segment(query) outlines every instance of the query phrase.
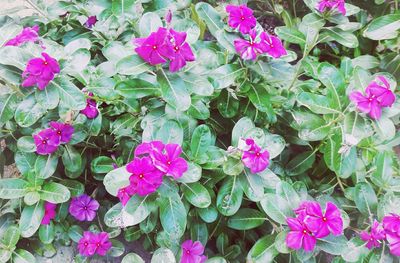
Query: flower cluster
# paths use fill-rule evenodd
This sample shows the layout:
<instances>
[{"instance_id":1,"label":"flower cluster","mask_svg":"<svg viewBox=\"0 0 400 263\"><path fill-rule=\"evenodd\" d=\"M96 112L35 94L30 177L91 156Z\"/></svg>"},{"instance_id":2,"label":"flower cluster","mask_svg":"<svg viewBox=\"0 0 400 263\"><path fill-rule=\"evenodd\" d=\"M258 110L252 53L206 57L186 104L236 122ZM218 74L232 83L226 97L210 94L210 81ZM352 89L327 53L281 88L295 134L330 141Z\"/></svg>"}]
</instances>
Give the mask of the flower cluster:
<instances>
[{"instance_id":1,"label":"flower cluster","mask_svg":"<svg viewBox=\"0 0 400 263\"><path fill-rule=\"evenodd\" d=\"M109 240L109 238L108 233L104 232L96 233L85 231L83 234L82 238L79 240L78 245L78 250L81 255L88 257L92 256L96 254L100 255L101 256L105 256L108 250L112 247L112 243Z\"/></svg>"},{"instance_id":2,"label":"flower cluster","mask_svg":"<svg viewBox=\"0 0 400 263\"><path fill-rule=\"evenodd\" d=\"M367 87L365 91L366 95L363 95L361 91L356 91L352 92L349 96L350 100L354 102L357 106L357 109L369 115L373 119L380 119L382 112L382 108L387 107L391 107L395 101L396 98L394 93L390 89L390 84L384 76L379 76L376 80L372 81Z\"/></svg>"},{"instance_id":3,"label":"flower cluster","mask_svg":"<svg viewBox=\"0 0 400 263\"><path fill-rule=\"evenodd\" d=\"M179 32L169 28L160 27L156 32L152 32L147 38L137 38L133 39L133 42L136 47L135 50L138 55L149 64L154 65L165 63L170 60L169 69L172 73L178 71L185 66L187 61L194 61L195 57L190 46L186 41L187 32Z\"/></svg>"},{"instance_id":4,"label":"flower cluster","mask_svg":"<svg viewBox=\"0 0 400 263\"><path fill-rule=\"evenodd\" d=\"M385 239L388 241L391 253L396 256L400 256L400 216L396 214L391 214L385 216L382 221L382 224L375 220L372 225L370 232L364 231L360 232L360 236L362 240L368 242L365 244L368 249L376 248L380 247L381 241Z\"/></svg>"},{"instance_id":5,"label":"flower cluster","mask_svg":"<svg viewBox=\"0 0 400 263\"><path fill-rule=\"evenodd\" d=\"M186 160L180 157L182 150L180 146L176 144L164 144L160 141L153 141L140 144L135 150L135 157L131 162L127 164L126 169L131 175L129 179L130 183L129 185L119 190L117 195L124 206L126 204L132 195L136 194L143 196L153 193L161 186L164 175L173 177L175 179L180 177L187 171L188 167Z\"/></svg>"},{"instance_id":6,"label":"flower cluster","mask_svg":"<svg viewBox=\"0 0 400 263\"><path fill-rule=\"evenodd\" d=\"M257 145L253 139L249 138L245 140L246 145L244 151L243 149L242 161L245 166L249 168L251 173L258 173L263 171L268 167L269 163L269 152L266 150L262 150L260 146Z\"/></svg>"},{"instance_id":7,"label":"flower cluster","mask_svg":"<svg viewBox=\"0 0 400 263\"><path fill-rule=\"evenodd\" d=\"M202 263L206 261L207 257L203 255L204 253L204 246L198 241L193 242L192 240L185 240L187 241L183 242L181 246L182 250L182 254L180 263Z\"/></svg>"},{"instance_id":8,"label":"flower cluster","mask_svg":"<svg viewBox=\"0 0 400 263\"><path fill-rule=\"evenodd\" d=\"M85 194L82 194L82 195L72 198L69 208L69 212L73 217L79 221L91 221L95 218L96 214L96 212L99 208L99 204L96 200Z\"/></svg>"},{"instance_id":9,"label":"flower cluster","mask_svg":"<svg viewBox=\"0 0 400 263\"><path fill-rule=\"evenodd\" d=\"M286 243L288 247L297 250L302 248L306 251L312 251L316 244L317 239L326 237L331 233L334 235L341 235L343 232L343 220L340 211L334 203L327 202L324 213L319 203L312 201L306 201L301 204L298 209L294 210L297 216L296 218L287 218L287 223L291 231L286 235Z\"/></svg>"},{"instance_id":10,"label":"flower cluster","mask_svg":"<svg viewBox=\"0 0 400 263\"><path fill-rule=\"evenodd\" d=\"M46 225L50 224L51 220L55 218L56 214L56 209L57 205L46 201L44 204L44 211L45 209L44 215L41 222L42 225Z\"/></svg>"},{"instance_id":11,"label":"flower cluster","mask_svg":"<svg viewBox=\"0 0 400 263\"><path fill-rule=\"evenodd\" d=\"M320 0L318 3L318 9L320 12L324 12L328 10L338 9L337 10L344 15L346 14L345 3L345 1L343 0Z\"/></svg>"},{"instance_id":12,"label":"flower cluster","mask_svg":"<svg viewBox=\"0 0 400 263\"><path fill-rule=\"evenodd\" d=\"M20 33L15 37L7 41L4 45L7 46L20 46L25 43L28 42L34 42L32 43L39 41L39 33L38 35L39 30L39 26L36 25L32 27L27 27L23 29L21 33Z\"/></svg>"},{"instance_id":13,"label":"flower cluster","mask_svg":"<svg viewBox=\"0 0 400 263\"><path fill-rule=\"evenodd\" d=\"M36 152L41 155L45 155L50 154L56 151L59 145L63 143L66 144L71 140L74 129L70 124L56 122L52 121L50 124L51 128L44 129L38 133L33 135L34 142L36 146Z\"/></svg>"},{"instance_id":14,"label":"flower cluster","mask_svg":"<svg viewBox=\"0 0 400 263\"><path fill-rule=\"evenodd\" d=\"M91 97L93 97L93 93L91 92L88 93L89 98L87 98L86 103L86 107L82 110L79 112L85 115L88 119L93 119L97 117L99 113L98 109L97 108L97 104L95 100L90 98Z\"/></svg>"},{"instance_id":15,"label":"flower cluster","mask_svg":"<svg viewBox=\"0 0 400 263\"><path fill-rule=\"evenodd\" d=\"M228 23L231 27L239 30L242 34L247 35L248 33L249 40L240 38L235 40L234 41L235 50L240 54L242 59L247 60L255 60L259 54L263 54L265 53L275 58L278 58L282 56L287 54L287 52L283 46L282 42L278 37L270 35L266 32L262 32L259 36L259 41L256 40L258 34L254 27L256 26L256 20L253 15L253 11L249 8L244 5L237 6L231 5L226 6L226 10L229 14Z\"/></svg>"},{"instance_id":16,"label":"flower cluster","mask_svg":"<svg viewBox=\"0 0 400 263\"><path fill-rule=\"evenodd\" d=\"M43 58L34 58L29 60L27 64L26 68L21 76L25 79L22 84L23 87L28 87L32 86L37 85L40 90L45 89L49 82L54 79L55 74L60 73L60 68L58 62L54 58L50 57L47 53L43 52L42 54Z\"/></svg>"}]
</instances>

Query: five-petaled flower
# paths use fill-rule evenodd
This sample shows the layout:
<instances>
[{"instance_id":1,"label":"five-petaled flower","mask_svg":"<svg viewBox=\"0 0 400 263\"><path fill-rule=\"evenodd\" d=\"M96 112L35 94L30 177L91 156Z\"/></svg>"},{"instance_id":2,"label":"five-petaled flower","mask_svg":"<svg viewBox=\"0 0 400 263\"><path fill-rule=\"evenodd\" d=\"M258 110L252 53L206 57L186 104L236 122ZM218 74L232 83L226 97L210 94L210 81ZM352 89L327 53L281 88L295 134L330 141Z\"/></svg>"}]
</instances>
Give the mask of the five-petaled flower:
<instances>
[{"instance_id":1,"label":"five-petaled flower","mask_svg":"<svg viewBox=\"0 0 400 263\"><path fill-rule=\"evenodd\" d=\"M85 194L82 194L82 195L75 197L72 198L69 208L69 213L76 219L80 221L91 221L95 218L96 214L96 212L99 208L99 204L96 200Z\"/></svg>"},{"instance_id":2,"label":"five-petaled flower","mask_svg":"<svg viewBox=\"0 0 400 263\"><path fill-rule=\"evenodd\" d=\"M287 52L283 45L281 40L277 37L269 34L263 31L260 35L261 40L260 45L260 49L261 47L262 51L268 54L274 58L279 58L287 54Z\"/></svg>"},{"instance_id":3,"label":"five-petaled flower","mask_svg":"<svg viewBox=\"0 0 400 263\"><path fill-rule=\"evenodd\" d=\"M287 234L286 239L286 243L288 247L297 250L301 248L302 248L306 251L312 251L314 248L316 244L316 238L303 222L297 218L287 218L286 221L291 231Z\"/></svg>"},{"instance_id":4,"label":"five-petaled flower","mask_svg":"<svg viewBox=\"0 0 400 263\"><path fill-rule=\"evenodd\" d=\"M242 59L247 60L254 60L256 59L258 55L263 53L263 49L260 43L261 42L256 42L257 33L254 29L250 31L249 35L250 39L248 40L243 39L239 38L234 40L234 45L236 52L240 54Z\"/></svg>"},{"instance_id":5,"label":"five-petaled flower","mask_svg":"<svg viewBox=\"0 0 400 263\"><path fill-rule=\"evenodd\" d=\"M60 140L60 143L67 143L71 140L74 130L73 126L69 124L65 123L56 122L52 121L51 123L50 121L50 125L58 136L59 136Z\"/></svg>"},{"instance_id":6,"label":"five-petaled flower","mask_svg":"<svg viewBox=\"0 0 400 263\"><path fill-rule=\"evenodd\" d=\"M366 232L368 231L363 231L360 233L360 237L363 241L367 241L366 246L368 249L372 249L374 247L380 247L381 242L379 242L385 238L385 231L380 223L376 220L374 220L370 233Z\"/></svg>"},{"instance_id":7,"label":"five-petaled flower","mask_svg":"<svg viewBox=\"0 0 400 263\"><path fill-rule=\"evenodd\" d=\"M203 255L204 253L204 246L198 241L193 242L192 240L187 240L183 242L181 246L182 250L182 254L181 258L180 263L202 263L206 261L207 257Z\"/></svg>"},{"instance_id":8,"label":"five-petaled flower","mask_svg":"<svg viewBox=\"0 0 400 263\"><path fill-rule=\"evenodd\" d=\"M41 222L42 225L46 225L50 224L51 220L55 218L56 216L56 209L57 205L50 202L45 201L44 206L44 215Z\"/></svg>"},{"instance_id":9,"label":"five-petaled flower","mask_svg":"<svg viewBox=\"0 0 400 263\"><path fill-rule=\"evenodd\" d=\"M41 131L37 134L34 134L33 136L36 147L36 153L40 154L41 155L45 155L50 154L56 151L60 143L60 138L56 132L53 129L49 128Z\"/></svg>"},{"instance_id":10,"label":"five-petaled flower","mask_svg":"<svg viewBox=\"0 0 400 263\"><path fill-rule=\"evenodd\" d=\"M331 11L329 10L337 9L342 15L346 15L345 2L344 0L320 0L318 3L318 7L317 7L320 12Z\"/></svg>"},{"instance_id":11,"label":"five-petaled flower","mask_svg":"<svg viewBox=\"0 0 400 263\"><path fill-rule=\"evenodd\" d=\"M49 83L53 79L56 74L60 72L60 68L58 62L53 58L46 53L44 51L42 54L43 58L34 58L29 60L27 64L26 68L21 76L25 79L22 84L23 87L28 87L32 86L37 85L40 90L43 90Z\"/></svg>"},{"instance_id":12,"label":"five-petaled flower","mask_svg":"<svg viewBox=\"0 0 400 263\"><path fill-rule=\"evenodd\" d=\"M243 150L242 160L243 164L250 169L250 172L254 174L257 173L264 171L268 166L269 164L269 152L266 150L262 150L260 146L257 145L253 139L249 138L245 140L248 149Z\"/></svg>"},{"instance_id":13,"label":"five-petaled flower","mask_svg":"<svg viewBox=\"0 0 400 263\"><path fill-rule=\"evenodd\" d=\"M228 24L230 26L236 29L236 28L243 34L248 34L252 28L253 29L256 25L256 19L253 14L253 10L249 8L245 5L241 5L237 6L233 5L227 5L225 10L229 13Z\"/></svg>"},{"instance_id":14,"label":"five-petaled flower","mask_svg":"<svg viewBox=\"0 0 400 263\"><path fill-rule=\"evenodd\" d=\"M83 234L82 238L78 241L78 250L81 255L87 257L93 256L93 255L97 254L101 256L105 256L108 251L112 246L112 244L109 240L109 238L108 233L104 232L96 233L85 231Z\"/></svg>"}]
</instances>

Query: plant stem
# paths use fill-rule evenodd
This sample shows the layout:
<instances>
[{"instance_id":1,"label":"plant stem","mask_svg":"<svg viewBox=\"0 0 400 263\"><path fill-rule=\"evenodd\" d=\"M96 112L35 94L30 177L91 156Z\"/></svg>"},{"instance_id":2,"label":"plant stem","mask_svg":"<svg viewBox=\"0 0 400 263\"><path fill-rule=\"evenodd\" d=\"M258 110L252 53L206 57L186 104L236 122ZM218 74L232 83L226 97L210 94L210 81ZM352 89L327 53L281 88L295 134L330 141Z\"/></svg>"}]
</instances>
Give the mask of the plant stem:
<instances>
[{"instance_id":1,"label":"plant stem","mask_svg":"<svg viewBox=\"0 0 400 263\"><path fill-rule=\"evenodd\" d=\"M345 189L341 181L339 176L336 174L336 177L339 185L343 193L345 192Z\"/></svg>"}]
</instances>

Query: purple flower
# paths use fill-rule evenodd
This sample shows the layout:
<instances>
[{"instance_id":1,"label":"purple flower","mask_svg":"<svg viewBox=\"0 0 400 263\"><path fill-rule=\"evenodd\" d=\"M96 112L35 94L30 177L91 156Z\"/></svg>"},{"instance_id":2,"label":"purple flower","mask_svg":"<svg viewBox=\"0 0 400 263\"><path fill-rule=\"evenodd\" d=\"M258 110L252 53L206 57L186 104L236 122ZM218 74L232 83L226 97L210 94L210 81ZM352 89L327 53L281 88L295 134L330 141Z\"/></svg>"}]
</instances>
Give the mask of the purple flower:
<instances>
[{"instance_id":1,"label":"purple flower","mask_svg":"<svg viewBox=\"0 0 400 263\"><path fill-rule=\"evenodd\" d=\"M177 144L166 144L163 151L155 150L149 155L153 158L154 164L158 169L166 174L166 175L171 176L175 179L180 178L188 169L188 165L186 160L180 157L182 151L181 147Z\"/></svg>"},{"instance_id":2,"label":"purple flower","mask_svg":"<svg viewBox=\"0 0 400 263\"><path fill-rule=\"evenodd\" d=\"M63 143L67 143L71 140L74 130L73 126L69 125L70 124L56 122L52 121L51 123L50 121L50 126L53 128L56 133L60 138L60 142Z\"/></svg>"},{"instance_id":3,"label":"purple flower","mask_svg":"<svg viewBox=\"0 0 400 263\"><path fill-rule=\"evenodd\" d=\"M28 87L32 86L37 85L40 90L43 90L54 77L55 74L60 72L60 68L58 63L55 59L51 57L46 53L43 52L42 55L45 59L39 58L34 58L28 61L27 66L22 75L23 78L25 79L22 84L23 87Z\"/></svg>"},{"instance_id":4,"label":"purple flower","mask_svg":"<svg viewBox=\"0 0 400 263\"><path fill-rule=\"evenodd\" d=\"M195 57L191 49L190 45L186 42L185 43L186 36L186 32L179 32L175 31L171 28L169 31L171 38L172 49L173 51L172 55L168 58L171 60L169 68L171 72L175 72L178 71L186 65L186 61L194 61Z\"/></svg>"},{"instance_id":5,"label":"purple flower","mask_svg":"<svg viewBox=\"0 0 400 263\"><path fill-rule=\"evenodd\" d=\"M383 240L385 237L385 231L382 227L382 226L378 221L374 220L374 222L371 228L371 232L369 233L366 231L362 231L360 234L360 236L362 240L367 242L366 245L366 246L368 249L372 249L374 247L380 247L380 240Z\"/></svg>"},{"instance_id":6,"label":"purple flower","mask_svg":"<svg viewBox=\"0 0 400 263\"><path fill-rule=\"evenodd\" d=\"M384 228L386 232L397 233L400 235L400 216L396 214L392 213L389 215L384 216L382 223L383 223L383 228Z\"/></svg>"},{"instance_id":7,"label":"purple flower","mask_svg":"<svg viewBox=\"0 0 400 263\"><path fill-rule=\"evenodd\" d=\"M366 92L366 96L364 96L360 91L356 91L352 92L349 96L349 99L357 105L358 110L367 114L373 119L379 119L381 116L382 110L379 102L376 97L375 98L367 87Z\"/></svg>"},{"instance_id":8,"label":"purple flower","mask_svg":"<svg viewBox=\"0 0 400 263\"><path fill-rule=\"evenodd\" d=\"M112 244L109 240L109 238L108 233L104 232L96 233L98 234L87 231L83 232L83 237L79 240L78 245L78 250L81 255L88 257L92 256L95 254L97 254L101 256L105 256L108 251L112 246Z\"/></svg>"},{"instance_id":9,"label":"purple flower","mask_svg":"<svg viewBox=\"0 0 400 263\"><path fill-rule=\"evenodd\" d=\"M395 101L396 98L394 94L390 89L390 85L384 76L378 76L378 80L385 86L380 85L377 81L373 81L369 84L367 88L372 96L376 98L379 103L380 107L391 107Z\"/></svg>"},{"instance_id":10,"label":"purple flower","mask_svg":"<svg viewBox=\"0 0 400 263\"><path fill-rule=\"evenodd\" d=\"M156 191L162 183L162 179L163 173L156 168L153 163L151 158L147 156L140 158L136 158L128 164L127 164L126 168L128 172L132 173L129 179L130 183L134 190L138 195L143 196L150 194Z\"/></svg>"},{"instance_id":11,"label":"purple flower","mask_svg":"<svg viewBox=\"0 0 400 263\"><path fill-rule=\"evenodd\" d=\"M234 6L236 5L227 5L225 10L229 13L228 24L233 28L238 28L241 33L244 34L248 34L252 28L256 27L256 19L253 15L253 11L251 9L244 5Z\"/></svg>"},{"instance_id":12,"label":"purple flower","mask_svg":"<svg viewBox=\"0 0 400 263\"><path fill-rule=\"evenodd\" d=\"M165 16L165 20L167 24L170 24L172 19L172 14L171 10L168 10Z\"/></svg>"},{"instance_id":13,"label":"purple flower","mask_svg":"<svg viewBox=\"0 0 400 263\"><path fill-rule=\"evenodd\" d=\"M156 32L152 32L147 38L137 38L133 40L134 44L139 47L135 48L136 53L144 60L150 64L155 65L160 64L166 62L166 58L173 57L173 52L171 45L166 40L169 31L165 28L161 27Z\"/></svg>"},{"instance_id":14,"label":"purple flower","mask_svg":"<svg viewBox=\"0 0 400 263\"><path fill-rule=\"evenodd\" d=\"M135 190L133 186L129 185L126 187L124 187L118 190L117 196L121 202L124 207L132 196L135 194Z\"/></svg>"},{"instance_id":15,"label":"purple flower","mask_svg":"<svg viewBox=\"0 0 400 263\"><path fill-rule=\"evenodd\" d=\"M263 171L268 167L269 163L269 152L266 150L262 151L261 147L260 147L255 143L253 139L249 138L250 139L246 139L246 144L251 147L243 152L242 161L244 165L250 169L251 173L258 173Z\"/></svg>"},{"instance_id":16,"label":"purple flower","mask_svg":"<svg viewBox=\"0 0 400 263\"><path fill-rule=\"evenodd\" d=\"M39 30L39 26L36 25L32 27L27 27L22 30L22 32L12 39L11 39L5 43L5 46L19 46L27 42L33 42L33 43L39 40L39 36L38 34Z\"/></svg>"},{"instance_id":17,"label":"purple flower","mask_svg":"<svg viewBox=\"0 0 400 263\"><path fill-rule=\"evenodd\" d=\"M185 240L187 241L183 242L181 246L182 250L182 255L180 263L202 263L206 261L207 257L203 255L204 251L204 246L198 241L193 242L192 240Z\"/></svg>"},{"instance_id":18,"label":"purple flower","mask_svg":"<svg viewBox=\"0 0 400 263\"><path fill-rule=\"evenodd\" d=\"M45 201L44 205L45 213L44 211L44 216L42 219L41 223L42 225L46 225L50 224L50 221L55 218L56 214L56 209L57 205L50 202Z\"/></svg>"},{"instance_id":19,"label":"purple flower","mask_svg":"<svg viewBox=\"0 0 400 263\"><path fill-rule=\"evenodd\" d=\"M391 254L392 254L396 256L400 256L400 234L398 233L393 233L387 232L386 234L386 238L389 244L389 246Z\"/></svg>"},{"instance_id":20,"label":"purple flower","mask_svg":"<svg viewBox=\"0 0 400 263\"><path fill-rule=\"evenodd\" d=\"M298 250L302 248L306 251L310 251L314 250L316 243L316 238L303 222L297 218L287 218L286 221L291 231L287 234L286 239L286 244L289 248L293 249Z\"/></svg>"},{"instance_id":21,"label":"purple flower","mask_svg":"<svg viewBox=\"0 0 400 263\"><path fill-rule=\"evenodd\" d=\"M304 219L304 223L309 230L313 232L316 238L322 238L327 236L331 233L334 235L341 235L343 232L343 222L340 211L334 203L328 202L326 205L325 213L323 213L320 204L316 202L308 202L306 209L307 216Z\"/></svg>"},{"instance_id":22,"label":"purple flower","mask_svg":"<svg viewBox=\"0 0 400 263\"><path fill-rule=\"evenodd\" d=\"M261 40L261 41L259 45L263 52L267 53L268 54L274 58L278 58L282 56L287 54L287 52L283 45L281 41L278 37L270 35L265 32L262 32L260 36Z\"/></svg>"},{"instance_id":23,"label":"purple flower","mask_svg":"<svg viewBox=\"0 0 400 263\"><path fill-rule=\"evenodd\" d=\"M85 194L82 194L82 195L72 198L69 208L69 213L76 219L80 221L91 221L95 218L96 214L96 210L97 211L99 207L99 203L94 199Z\"/></svg>"},{"instance_id":24,"label":"purple flower","mask_svg":"<svg viewBox=\"0 0 400 263\"><path fill-rule=\"evenodd\" d=\"M239 39L234 40L234 45L236 52L240 54L241 58L245 60L255 60L257 57L257 55L263 53L262 46L261 48L260 43L255 42L255 38L257 37L257 33L255 30L251 30L249 34L251 40Z\"/></svg>"},{"instance_id":25,"label":"purple flower","mask_svg":"<svg viewBox=\"0 0 400 263\"><path fill-rule=\"evenodd\" d=\"M163 151L165 146L162 141L152 141L150 142L144 142L139 145L136 147L134 152L135 156L142 156L147 155L147 156L154 151Z\"/></svg>"},{"instance_id":26,"label":"purple flower","mask_svg":"<svg viewBox=\"0 0 400 263\"><path fill-rule=\"evenodd\" d=\"M60 143L60 138L54 130L50 128L41 131L37 134L33 136L36 147L36 153L41 155L45 155L50 154L56 151Z\"/></svg>"},{"instance_id":27,"label":"purple flower","mask_svg":"<svg viewBox=\"0 0 400 263\"><path fill-rule=\"evenodd\" d=\"M323 12L331 10L337 8L339 12L341 12L344 16L346 13L345 4L344 0L320 0L318 3L318 10L321 12Z\"/></svg>"},{"instance_id":28,"label":"purple flower","mask_svg":"<svg viewBox=\"0 0 400 263\"><path fill-rule=\"evenodd\" d=\"M98 21L96 16L92 16L88 17L88 18L84 25L85 25L85 27L89 28L93 28L91 27L96 24L97 20Z\"/></svg>"},{"instance_id":29,"label":"purple flower","mask_svg":"<svg viewBox=\"0 0 400 263\"><path fill-rule=\"evenodd\" d=\"M95 100L90 98L88 98L87 97L86 103L86 107L82 110L79 112L85 115L88 119L93 119L97 117L99 113L98 109L97 108L97 104ZM93 93L88 93L88 95L89 97L93 97Z\"/></svg>"}]
</instances>

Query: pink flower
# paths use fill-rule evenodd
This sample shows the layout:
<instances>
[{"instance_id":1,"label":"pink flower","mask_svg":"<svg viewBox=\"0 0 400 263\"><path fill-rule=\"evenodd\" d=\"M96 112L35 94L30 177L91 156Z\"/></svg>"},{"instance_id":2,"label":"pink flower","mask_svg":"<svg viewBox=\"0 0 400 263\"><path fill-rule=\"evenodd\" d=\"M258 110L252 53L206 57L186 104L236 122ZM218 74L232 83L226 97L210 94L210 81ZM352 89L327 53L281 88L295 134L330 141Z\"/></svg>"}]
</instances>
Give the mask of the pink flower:
<instances>
[{"instance_id":1,"label":"pink flower","mask_svg":"<svg viewBox=\"0 0 400 263\"><path fill-rule=\"evenodd\" d=\"M262 32L260 36L261 40L261 41L259 45L263 52L267 53L268 54L274 58L278 58L282 56L287 54L287 52L283 45L281 41L278 37L270 35L265 32Z\"/></svg>"},{"instance_id":2,"label":"pink flower","mask_svg":"<svg viewBox=\"0 0 400 263\"><path fill-rule=\"evenodd\" d=\"M304 219L304 223L308 228L310 230L314 233L315 237L320 238L326 237L331 233L334 235L341 235L343 232L343 222L340 211L334 203L328 202L326 205L325 213L323 213L320 204L316 202L308 202L307 204L306 211L307 215Z\"/></svg>"},{"instance_id":3,"label":"pink flower","mask_svg":"<svg viewBox=\"0 0 400 263\"><path fill-rule=\"evenodd\" d=\"M234 45L236 52L240 54L242 59L247 60L255 60L257 57L257 55L263 53L262 47L261 47L260 43L254 41L257 36L257 32L255 30L251 30L249 34L251 40L239 39L234 40Z\"/></svg>"},{"instance_id":4,"label":"pink flower","mask_svg":"<svg viewBox=\"0 0 400 263\"><path fill-rule=\"evenodd\" d=\"M371 94L370 89L366 88L366 96L363 95L360 91L356 91L352 92L349 96L350 100L356 104L358 110L367 114L373 119L379 119L381 116L382 110L378 100Z\"/></svg>"},{"instance_id":5,"label":"pink flower","mask_svg":"<svg viewBox=\"0 0 400 263\"><path fill-rule=\"evenodd\" d=\"M98 234L87 231L83 232L83 237L79 240L78 245L78 250L80 254L87 257L92 256L95 254L97 254L101 256L105 256L108 250L112 247L112 243L109 241L109 237L107 232L102 232L98 233Z\"/></svg>"},{"instance_id":6,"label":"pink flower","mask_svg":"<svg viewBox=\"0 0 400 263\"><path fill-rule=\"evenodd\" d=\"M56 209L57 205L50 202L45 201L44 205L45 213L44 211L44 216L42 219L41 223L42 225L46 225L50 224L50 221L55 218L56 214Z\"/></svg>"},{"instance_id":7,"label":"pink flower","mask_svg":"<svg viewBox=\"0 0 400 263\"><path fill-rule=\"evenodd\" d=\"M328 10L331 10L337 8L339 12L341 12L344 16L346 13L345 4L344 0L320 0L318 4L318 9L320 12L324 12Z\"/></svg>"},{"instance_id":8,"label":"pink flower","mask_svg":"<svg viewBox=\"0 0 400 263\"><path fill-rule=\"evenodd\" d=\"M369 233L366 231L362 231L360 234L360 236L363 241L367 241L366 246L368 249L372 249L374 247L380 247L380 240L383 240L385 237L385 232L381 225L378 221L374 220L374 222L371 228L371 232Z\"/></svg>"},{"instance_id":9,"label":"pink flower","mask_svg":"<svg viewBox=\"0 0 400 263\"><path fill-rule=\"evenodd\" d=\"M98 202L87 195L86 194L82 194L82 195L72 198L69 208L69 213L76 219L80 221L91 221L95 218L96 214L96 210L97 211L99 207L99 203Z\"/></svg>"},{"instance_id":10,"label":"pink flower","mask_svg":"<svg viewBox=\"0 0 400 263\"><path fill-rule=\"evenodd\" d=\"M150 155L154 161L154 165L161 171L165 173L166 175L171 176L175 179L180 178L188 169L188 165L186 160L180 157L182 151L181 147L177 144L166 144L164 149L160 151L161 150L154 150Z\"/></svg>"},{"instance_id":11,"label":"pink flower","mask_svg":"<svg viewBox=\"0 0 400 263\"><path fill-rule=\"evenodd\" d=\"M126 166L127 171L131 173L130 180L131 185L135 191L138 195L143 196L150 194L156 191L162 183L162 179L163 173L156 168L153 163L151 158L147 156L141 158L137 158L137 157Z\"/></svg>"},{"instance_id":12,"label":"pink flower","mask_svg":"<svg viewBox=\"0 0 400 263\"><path fill-rule=\"evenodd\" d=\"M86 103L86 107L82 110L79 112L85 115L88 119L93 119L97 117L99 113L98 109L97 108L97 104L95 100L90 98L88 98L87 97ZM88 93L88 95L89 97L93 97L93 93Z\"/></svg>"},{"instance_id":13,"label":"pink flower","mask_svg":"<svg viewBox=\"0 0 400 263\"><path fill-rule=\"evenodd\" d=\"M239 29L239 31L243 34L248 34L252 28L256 27L256 19L253 15L253 11L251 9L244 5L235 6L233 5L226 5L226 10L229 14L228 23L232 28Z\"/></svg>"},{"instance_id":14,"label":"pink flower","mask_svg":"<svg viewBox=\"0 0 400 263\"><path fill-rule=\"evenodd\" d=\"M134 152L135 156L142 156L149 155L154 151L163 151L165 146L163 142L159 141L152 141L150 142L144 142L139 145L136 147Z\"/></svg>"},{"instance_id":15,"label":"pink flower","mask_svg":"<svg viewBox=\"0 0 400 263\"><path fill-rule=\"evenodd\" d=\"M50 154L56 151L60 143L60 138L57 134L53 129L49 128L50 129L45 129L41 131L37 134L33 136L36 147L36 153L41 155L45 155Z\"/></svg>"},{"instance_id":16,"label":"pink flower","mask_svg":"<svg viewBox=\"0 0 400 263\"><path fill-rule=\"evenodd\" d=\"M43 52L42 55L45 59L39 58L34 58L28 61L27 66L22 75L23 78L25 79L22 84L23 87L28 87L32 86L37 85L40 90L43 90L54 77L55 74L60 72L60 68L58 63L55 59L51 57L46 53Z\"/></svg>"},{"instance_id":17,"label":"pink flower","mask_svg":"<svg viewBox=\"0 0 400 263\"><path fill-rule=\"evenodd\" d=\"M160 64L166 62L166 58L173 57L173 51L170 44L166 40L169 31L165 28L161 27L156 32L152 32L147 38L137 38L133 40L134 44L139 46L135 48L136 53L144 60L150 64L155 65Z\"/></svg>"},{"instance_id":18,"label":"pink flower","mask_svg":"<svg viewBox=\"0 0 400 263\"><path fill-rule=\"evenodd\" d=\"M172 36L171 43L173 52L171 56L167 58L171 60L169 67L170 71L174 72L178 71L186 65L186 61L194 61L195 57L191 49L190 45L186 42L185 43L186 36L186 32L179 32L175 31L171 28L169 31L171 38Z\"/></svg>"},{"instance_id":19,"label":"pink flower","mask_svg":"<svg viewBox=\"0 0 400 263\"><path fill-rule=\"evenodd\" d=\"M19 46L27 42L33 42L33 43L39 40L39 36L38 34L39 30L39 26L36 25L32 27L27 27L22 30L22 32L12 39L11 39L5 43L5 46Z\"/></svg>"},{"instance_id":20,"label":"pink flower","mask_svg":"<svg viewBox=\"0 0 400 263\"><path fill-rule=\"evenodd\" d=\"M204 251L204 246L198 241L193 242L192 240L185 240L187 241L183 242L181 246L182 250L182 255L180 263L202 263L206 261L207 257L203 255Z\"/></svg>"},{"instance_id":21,"label":"pink flower","mask_svg":"<svg viewBox=\"0 0 400 263\"><path fill-rule=\"evenodd\" d=\"M262 151L261 147L260 147L255 143L253 139L249 138L250 139L246 139L246 143L249 147L250 146L248 150L245 150L242 157L242 161L244 165L250 169L251 173L258 173L263 171L268 167L269 163L269 152L266 150Z\"/></svg>"},{"instance_id":22,"label":"pink flower","mask_svg":"<svg viewBox=\"0 0 400 263\"><path fill-rule=\"evenodd\" d=\"M96 16L92 16L88 17L88 18L84 25L86 26L84 27L91 28L96 24L97 20L98 21Z\"/></svg>"},{"instance_id":23,"label":"pink flower","mask_svg":"<svg viewBox=\"0 0 400 263\"><path fill-rule=\"evenodd\" d=\"M312 251L314 248L316 244L316 238L303 222L302 222L297 218L287 218L286 221L291 231L287 234L286 239L286 245L290 248L297 250L303 247L304 251Z\"/></svg>"},{"instance_id":24,"label":"pink flower","mask_svg":"<svg viewBox=\"0 0 400 263\"><path fill-rule=\"evenodd\" d=\"M396 98L394 94L390 89L390 85L384 76L378 76L378 80L382 82L384 86L380 85L375 81L373 81L369 84L367 88L372 96L377 98L377 100L382 107L391 107L395 101Z\"/></svg>"},{"instance_id":25,"label":"pink flower","mask_svg":"<svg viewBox=\"0 0 400 263\"><path fill-rule=\"evenodd\" d=\"M135 189L130 185L126 186L128 187L124 187L118 190L117 195L117 196L121 202L123 206L125 206L129 200L131 196L135 194Z\"/></svg>"},{"instance_id":26,"label":"pink flower","mask_svg":"<svg viewBox=\"0 0 400 263\"><path fill-rule=\"evenodd\" d=\"M398 233L393 233L387 232L386 234L386 238L389 244L389 246L391 254L392 254L396 256L400 256L400 234Z\"/></svg>"},{"instance_id":27,"label":"pink flower","mask_svg":"<svg viewBox=\"0 0 400 263\"><path fill-rule=\"evenodd\" d=\"M70 124L56 122L52 121L51 123L50 121L50 126L53 128L56 133L60 138L60 142L63 143L67 143L71 140L74 130L73 126L69 125Z\"/></svg>"},{"instance_id":28,"label":"pink flower","mask_svg":"<svg viewBox=\"0 0 400 263\"><path fill-rule=\"evenodd\" d=\"M389 215L384 216L383 221L383 228L384 228L386 232L397 233L400 235L400 216L396 214L392 213Z\"/></svg>"}]
</instances>

